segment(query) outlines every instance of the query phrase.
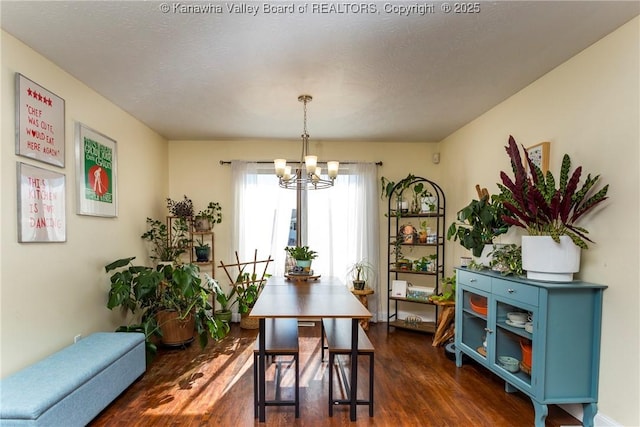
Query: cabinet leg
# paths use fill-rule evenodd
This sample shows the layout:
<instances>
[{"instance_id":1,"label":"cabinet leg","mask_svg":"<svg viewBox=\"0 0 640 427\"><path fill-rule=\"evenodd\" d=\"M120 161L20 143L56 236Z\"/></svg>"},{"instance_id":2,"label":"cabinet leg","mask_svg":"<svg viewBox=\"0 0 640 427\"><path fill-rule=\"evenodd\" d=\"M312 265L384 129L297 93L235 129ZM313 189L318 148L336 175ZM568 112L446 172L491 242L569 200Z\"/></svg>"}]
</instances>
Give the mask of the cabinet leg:
<instances>
[{"instance_id":1,"label":"cabinet leg","mask_svg":"<svg viewBox=\"0 0 640 427\"><path fill-rule=\"evenodd\" d=\"M597 412L597 403L583 403L583 427L594 427L594 419Z\"/></svg>"},{"instance_id":2,"label":"cabinet leg","mask_svg":"<svg viewBox=\"0 0 640 427\"><path fill-rule=\"evenodd\" d=\"M455 362L457 367L462 367L462 353L457 347L455 350Z\"/></svg>"},{"instance_id":3,"label":"cabinet leg","mask_svg":"<svg viewBox=\"0 0 640 427\"><path fill-rule=\"evenodd\" d=\"M519 391L518 389L509 383L507 382L505 382L505 392L510 393L514 393Z\"/></svg>"},{"instance_id":4,"label":"cabinet leg","mask_svg":"<svg viewBox=\"0 0 640 427\"><path fill-rule=\"evenodd\" d=\"M532 401L534 408L534 427L545 427L545 420L548 414L548 408L546 404L539 403L532 399Z\"/></svg>"}]
</instances>

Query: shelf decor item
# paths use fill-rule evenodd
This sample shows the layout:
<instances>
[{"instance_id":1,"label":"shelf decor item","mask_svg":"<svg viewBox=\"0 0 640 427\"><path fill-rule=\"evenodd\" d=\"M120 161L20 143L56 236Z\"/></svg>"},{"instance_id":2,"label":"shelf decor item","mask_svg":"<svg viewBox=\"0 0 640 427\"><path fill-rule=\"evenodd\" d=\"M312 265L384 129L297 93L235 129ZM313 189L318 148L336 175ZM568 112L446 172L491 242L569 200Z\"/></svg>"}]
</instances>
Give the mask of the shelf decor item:
<instances>
[{"instance_id":1,"label":"shelf decor item","mask_svg":"<svg viewBox=\"0 0 640 427\"><path fill-rule=\"evenodd\" d=\"M512 225L526 229L529 236L522 236L522 263L528 278L558 282L571 281L575 272L579 271L580 257L580 249L588 249L586 241L592 242L586 229L575 224L582 218L607 199L608 185L598 189L599 174L593 177L589 173L580 187L582 167L580 166L571 171L571 161L568 155L564 154L558 181L549 170L545 175L539 166L531 160L527 151L523 148L526 164L533 173L527 175L516 140L510 135L508 144L505 148L510 160L514 177L510 177L504 172L500 173L502 183L498 183L504 207L509 211L509 215L503 215L503 220ZM559 261L566 260L566 265Z\"/></svg>"}]
</instances>

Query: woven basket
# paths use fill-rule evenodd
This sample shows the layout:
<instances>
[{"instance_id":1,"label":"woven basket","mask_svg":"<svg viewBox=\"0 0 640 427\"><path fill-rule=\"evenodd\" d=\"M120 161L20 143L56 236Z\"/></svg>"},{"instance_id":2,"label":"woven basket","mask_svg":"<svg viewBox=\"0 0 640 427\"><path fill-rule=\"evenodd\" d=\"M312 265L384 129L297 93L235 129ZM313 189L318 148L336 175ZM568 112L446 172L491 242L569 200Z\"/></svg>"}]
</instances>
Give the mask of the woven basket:
<instances>
[{"instance_id":1,"label":"woven basket","mask_svg":"<svg viewBox=\"0 0 640 427\"><path fill-rule=\"evenodd\" d=\"M190 314L187 318L182 320L178 318L177 312L173 311L162 311L157 313L157 320L162 332L162 343L171 346L176 346L186 344L194 340L195 320L193 314Z\"/></svg>"},{"instance_id":2,"label":"woven basket","mask_svg":"<svg viewBox=\"0 0 640 427\"><path fill-rule=\"evenodd\" d=\"M250 313L241 313L240 327L244 329L259 329L259 322L258 318L254 318L248 317Z\"/></svg>"}]
</instances>

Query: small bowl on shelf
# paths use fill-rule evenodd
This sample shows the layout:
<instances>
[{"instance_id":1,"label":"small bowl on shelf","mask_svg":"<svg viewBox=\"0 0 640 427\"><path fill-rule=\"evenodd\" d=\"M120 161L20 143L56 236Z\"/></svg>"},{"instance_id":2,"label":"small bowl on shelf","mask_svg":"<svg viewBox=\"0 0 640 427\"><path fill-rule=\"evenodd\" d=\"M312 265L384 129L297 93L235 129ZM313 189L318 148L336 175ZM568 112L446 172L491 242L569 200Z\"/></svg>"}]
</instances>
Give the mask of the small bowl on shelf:
<instances>
[{"instance_id":1,"label":"small bowl on shelf","mask_svg":"<svg viewBox=\"0 0 640 427\"><path fill-rule=\"evenodd\" d=\"M499 356L498 359L498 364L506 370L512 373L517 373L520 369L520 362L518 359L508 356Z\"/></svg>"},{"instance_id":2,"label":"small bowl on shelf","mask_svg":"<svg viewBox=\"0 0 640 427\"><path fill-rule=\"evenodd\" d=\"M512 322L518 324L524 324L528 321L528 317L527 313L519 312L511 312L507 313L507 318Z\"/></svg>"},{"instance_id":3,"label":"small bowl on shelf","mask_svg":"<svg viewBox=\"0 0 640 427\"><path fill-rule=\"evenodd\" d=\"M479 296L475 295L472 295L469 299L470 305L473 311L479 314L486 315L487 315L487 299L484 297Z\"/></svg>"}]
</instances>

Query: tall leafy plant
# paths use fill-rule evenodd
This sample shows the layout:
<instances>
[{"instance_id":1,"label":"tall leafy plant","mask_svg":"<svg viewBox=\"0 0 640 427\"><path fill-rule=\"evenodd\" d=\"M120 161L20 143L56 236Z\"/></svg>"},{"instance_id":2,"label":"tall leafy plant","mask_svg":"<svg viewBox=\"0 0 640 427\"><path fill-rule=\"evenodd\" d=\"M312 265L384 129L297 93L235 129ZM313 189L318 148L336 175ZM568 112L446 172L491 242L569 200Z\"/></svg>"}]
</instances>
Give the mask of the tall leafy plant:
<instances>
[{"instance_id":1,"label":"tall leafy plant","mask_svg":"<svg viewBox=\"0 0 640 427\"><path fill-rule=\"evenodd\" d=\"M513 177L509 177L504 171L500 173L502 184L498 183L504 202L504 206L513 216L504 215L503 219L509 224L526 229L530 236L547 235L552 237L554 241L559 242L562 235L569 236L577 246L584 249L588 248L586 241L594 242L587 237L588 231L582 227L576 225L577 222L607 198L608 185L596 190L600 175L592 177L589 173L580 187L580 179L583 171L581 166L571 171L570 155L564 154L558 183L550 171L544 174L540 168L532 162L524 148L525 161L531 174L527 174L519 149L514 138L510 135L508 144L505 148L511 162Z\"/></svg>"},{"instance_id":2,"label":"tall leafy plant","mask_svg":"<svg viewBox=\"0 0 640 427\"><path fill-rule=\"evenodd\" d=\"M500 197L495 195L491 196L487 193L478 200L472 200L468 205L458 212L458 221L451 224L447 232L447 239L459 240L460 244L465 248L471 250L475 257L480 257L486 244L491 244L496 236L503 234L507 232L511 224L506 222L503 217L509 213L503 206Z\"/></svg>"}]
</instances>

